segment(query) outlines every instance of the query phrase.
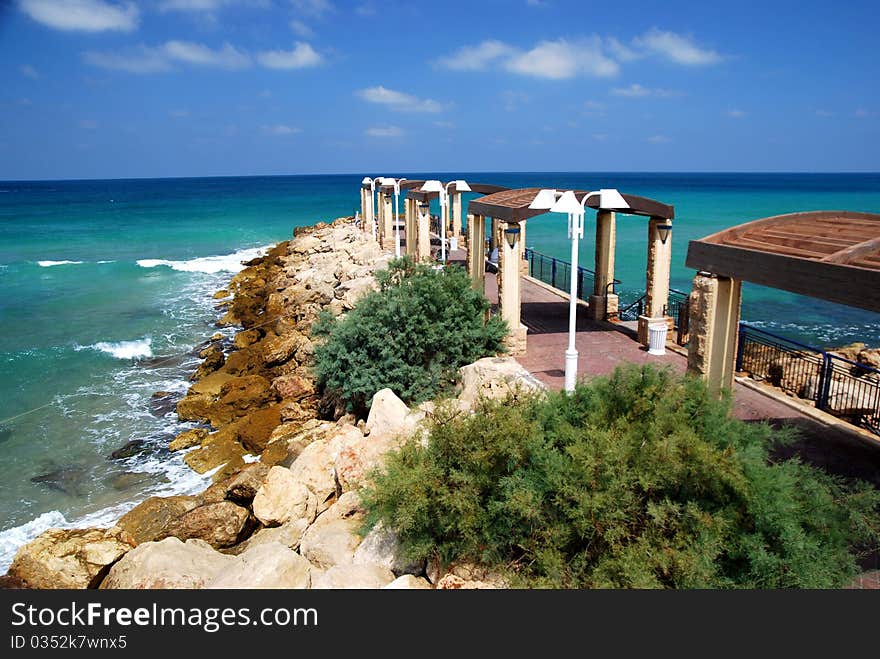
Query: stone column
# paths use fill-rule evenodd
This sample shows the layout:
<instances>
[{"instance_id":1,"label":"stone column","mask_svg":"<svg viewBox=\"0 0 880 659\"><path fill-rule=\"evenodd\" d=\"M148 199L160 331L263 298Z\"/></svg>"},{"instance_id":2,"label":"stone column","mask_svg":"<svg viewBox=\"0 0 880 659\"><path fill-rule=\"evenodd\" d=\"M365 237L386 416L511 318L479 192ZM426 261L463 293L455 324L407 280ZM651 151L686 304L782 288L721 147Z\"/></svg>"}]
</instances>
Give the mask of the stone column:
<instances>
[{"instance_id":1,"label":"stone column","mask_svg":"<svg viewBox=\"0 0 880 659\"><path fill-rule=\"evenodd\" d=\"M718 394L723 390L732 388L736 356L741 298L741 281L700 271L695 277L689 299L689 323L688 372L701 377L713 393Z\"/></svg>"},{"instance_id":2,"label":"stone column","mask_svg":"<svg viewBox=\"0 0 880 659\"><path fill-rule=\"evenodd\" d=\"M430 244L430 207L423 210L416 208L417 220L417 225L416 229L417 235L415 256L417 261L422 261L431 257Z\"/></svg>"},{"instance_id":3,"label":"stone column","mask_svg":"<svg viewBox=\"0 0 880 659\"><path fill-rule=\"evenodd\" d=\"M470 237L471 225L473 222L474 216L471 214L467 214L466 218L467 220L467 226L465 227L464 240L466 249L470 249Z\"/></svg>"},{"instance_id":4,"label":"stone column","mask_svg":"<svg viewBox=\"0 0 880 659\"><path fill-rule=\"evenodd\" d=\"M482 293L485 293L485 255L484 251L485 221L485 217L480 215L468 215L468 258L469 272L472 282L473 287Z\"/></svg>"},{"instance_id":5,"label":"stone column","mask_svg":"<svg viewBox=\"0 0 880 659\"><path fill-rule=\"evenodd\" d=\"M518 224L499 223L499 261L497 278L499 307L499 312L502 318L507 322L508 334L505 341L509 354L514 355L525 353L526 348L526 328L521 322L521 306L520 263L522 259L522 243ZM512 247L507 238L506 230L517 232L510 235L515 237Z\"/></svg>"},{"instance_id":6,"label":"stone column","mask_svg":"<svg viewBox=\"0 0 880 659\"><path fill-rule=\"evenodd\" d=\"M491 218L490 228L489 247L490 252L495 249L498 245L498 234L500 222L495 218Z\"/></svg>"},{"instance_id":7,"label":"stone column","mask_svg":"<svg viewBox=\"0 0 880 659\"><path fill-rule=\"evenodd\" d=\"M612 283L614 279L615 267L616 232L616 217L613 211L598 211L596 219L596 236L594 268L595 272L594 289L589 301L589 317L596 320L616 319L618 310L618 296L613 293Z\"/></svg>"},{"instance_id":8,"label":"stone column","mask_svg":"<svg viewBox=\"0 0 880 659\"><path fill-rule=\"evenodd\" d=\"M406 196L404 198L405 224L405 255L414 256L416 251L417 238L417 226L415 220L415 201Z\"/></svg>"},{"instance_id":9,"label":"stone column","mask_svg":"<svg viewBox=\"0 0 880 659\"><path fill-rule=\"evenodd\" d=\"M460 250L462 247L461 243L462 231L462 197L461 193L457 192L451 197L451 212L452 218L451 238L454 238Z\"/></svg>"},{"instance_id":10,"label":"stone column","mask_svg":"<svg viewBox=\"0 0 880 659\"><path fill-rule=\"evenodd\" d=\"M520 271L521 275L527 276L529 273L529 263L525 258L525 250L527 246L526 239L526 221L524 220L519 223L520 231L520 235L519 239L521 243L521 250Z\"/></svg>"},{"instance_id":11,"label":"stone column","mask_svg":"<svg viewBox=\"0 0 880 659\"><path fill-rule=\"evenodd\" d=\"M382 198L382 241L381 241L383 249L394 249L395 244L393 224L395 220L393 204L394 200L393 193L390 197L386 197L383 193Z\"/></svg>"},{"instance_id":12,"label":"stone column","mask_svg":"<svg viewBox=\"0 0 880 659\"><path fill-rule=\"evenodd\" d=\"M665 245L661 239L657 226L665 224L672 224L670 220L657 217L651 217L648 226L648 251L647 258L645 314L638 317L638 339L644 345L648 346L648 325L655 322L666 322L671 333L674 325L674 320L666 314L665 309L668 303L672 238L670 229Z\"/></svg>"},{"instance_id":13,"label":"stone column","mask_svg":"<svg viewBox=\"0 0 880 659\"><path fill-rule=\"evenodd\" d=\"M364 188L361 185L360 192L360 207L361 227L363 230L364 223L366 216L366 197Z\"/></svg>"}]
</instances>

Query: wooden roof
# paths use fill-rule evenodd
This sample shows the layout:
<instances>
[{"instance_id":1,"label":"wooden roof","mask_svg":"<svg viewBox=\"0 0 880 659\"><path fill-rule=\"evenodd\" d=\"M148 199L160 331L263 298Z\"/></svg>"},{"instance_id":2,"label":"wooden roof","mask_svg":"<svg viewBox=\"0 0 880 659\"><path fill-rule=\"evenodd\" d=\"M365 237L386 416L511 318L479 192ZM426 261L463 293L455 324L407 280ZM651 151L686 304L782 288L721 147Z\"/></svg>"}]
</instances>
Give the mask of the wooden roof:
<instances>
[{"instance_id":1,"label":"wooden roof","mask_svg":"<svg viewBox=\"0 0 880 659\"><path fill-rule=\"evenodd\" d=\"M686 265L691 268L862 308L880 312L880 215L847 211L811 211L770 217L742 224L689 243Z\"/></svg>"},{"instance_id":2,"label":"wooden roof","mask_svg":"<svg viewBox=\"0 0 880 659\"><path fill-rule=\"evenodd\" d=\"M541 188L526 188L515 190L507 190L489 195L470 201L468 213L492 217L507 222L519 222L549 212L545 210L534 210L528 208ZM674 218L674 207L652 199L621 193L631 208L624 211L629 214L670 219ZM599 198L595 196L588 200L587 207L598 208ZM590 192L576 189L575 194L580 201Z\"/></svg>"},{"instance_id":3,"label":"wooden roof","mask_svg":"<svg viewBox=\"0 0 880 659\"><path fill-rule=\"evenodd\" d=\"M472 192L485 195L508 190L508 188L490 184L472 183L468 182ZM407 195L408 198L421 202L427 202L438 197L440 193L435 193L422 192L417 189L412 189ZM453 194L457 192L457 186L453 184L449 189L449 193Z\"/></svg>"}]
</instances>

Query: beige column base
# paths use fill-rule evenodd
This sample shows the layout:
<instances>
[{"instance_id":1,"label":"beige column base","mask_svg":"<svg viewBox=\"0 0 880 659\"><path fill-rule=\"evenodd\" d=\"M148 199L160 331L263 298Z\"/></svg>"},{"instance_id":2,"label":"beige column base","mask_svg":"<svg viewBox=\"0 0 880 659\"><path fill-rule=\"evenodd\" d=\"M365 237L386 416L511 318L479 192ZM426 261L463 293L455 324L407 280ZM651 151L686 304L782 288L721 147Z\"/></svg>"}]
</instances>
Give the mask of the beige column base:
<instances>
[{"instance_id":1,"label":"beige column base","mask_svg":"<svg viewBox=\"0 0 880 659\"><path fill-rule=\"evenodd\" d=\"M619 305L619 297L615 294L610 294L606 296L600 295L591 295L589 299L589 317L594 320L617 320Z\"/></svg>"},{"instance_id":2,"label":"beige column base","mask_svg":"<svg viewBox=\"0 0 880 659\"><path fill-rule=\"evenodd\" d=\"M667 316L650 317L641 314L638 318L638 342L645 346L649 346L649 333L648 326L655 323L666 322L668 329L667 338L671 337L674 329L674 318Z\"/></svg>"},{"instance_id":3,"label":"beige column base","mask_svg":"<svg viewBox=\"0 0 880 659\"><path fill-rule=\"evenodd\" d=\"M521 355L525 353L527 348L527 326L520 324L518 330L509 332L504 340L504 344L507 349L507 355L512 356Z\"/></svg>"}]
</instances>

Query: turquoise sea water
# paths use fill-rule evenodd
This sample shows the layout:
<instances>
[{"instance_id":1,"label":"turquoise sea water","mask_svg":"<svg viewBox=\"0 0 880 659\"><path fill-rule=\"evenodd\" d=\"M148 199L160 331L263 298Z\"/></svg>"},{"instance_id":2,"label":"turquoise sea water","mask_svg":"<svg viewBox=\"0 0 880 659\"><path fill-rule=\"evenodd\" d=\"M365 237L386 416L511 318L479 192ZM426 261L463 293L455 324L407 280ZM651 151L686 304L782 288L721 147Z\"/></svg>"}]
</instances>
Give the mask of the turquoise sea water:
<instances>
[{"instance_id":1,"label":"turquoise sea water","mask_svg":"<svg viewBox=\"0 0 880 659\"><path fill-rule=\"evenodd\" d=\"M150 396L156 390L182 392L197 361L192 349L216 331L213 292L262 247L290 237L294 227L353 213L359 203L360 175L43 182L0 182L0 472L0 568L5 568L18 545L50 525L108 523L146 495L198 491L206 482L162 448L182 429L172 410L151 405ZM615 188L675 205L672 287L688 291L693 273L683 266L687 241L759 217L803 210L834 209L880 212L880 175L483 173L446 175L434 173L427 177L458 178L513 187ZM747 284L744 291L743 320L808 343L827 346L860 340L880 346L879 315ZM637 297L644 284L646 219L619 215L616 276L622 281L622 301ZM541 252L568 260L569 250L564 218L549 214L528 222L527 245ZM131 440L143 440L144 452L124 460L109 459L109 454ZM589 220L579 260L590 268L593 254L592 225Z\"/></svg>"}]
</instances>

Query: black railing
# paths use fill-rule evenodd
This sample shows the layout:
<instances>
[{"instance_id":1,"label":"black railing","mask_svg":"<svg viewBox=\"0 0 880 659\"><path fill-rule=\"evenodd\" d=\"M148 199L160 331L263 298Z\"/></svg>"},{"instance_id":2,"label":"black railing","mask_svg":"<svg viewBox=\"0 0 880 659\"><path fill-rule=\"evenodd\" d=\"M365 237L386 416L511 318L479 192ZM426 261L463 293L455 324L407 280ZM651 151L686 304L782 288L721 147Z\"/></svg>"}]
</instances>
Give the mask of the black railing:
<instances>
[{"instance_id":1,"label":"black railing","mask_svg":"<svg viewBox=\"0 0 880 659\"><path fill-rule=\"evenodd\" d=\"M800 398L813 401L816 408L840 417L880 435L880 370L810 346L740 323L736 359L736 371L749 373L755 379L765 381Z\"/></svg>"},{"instance_id":2,"label":"black railing","mask_svg":"<svg viewBox=\"0 0 880 659\"><path fill-rule=\"evenodd\" d=\"M562 291L569 292L571 285L571 263L536 252L526 247L524 251L524 257L528 262L530 276ZM577 277L577 297L582 300L588 301L594 290L595 282L595 272L585 268L578 266ZM612 292L616 292L616 286L622 282L615 279L611 284Z\"/></svg>"},{"instance_id":3,"label":"black railing","mask_svg":"<svg viewBox=\"0 0 880 659\"><path fill-rule=\"evenodd\" d=\"M663 311L663 315L673 317L676 334L676 342L683 346L688 344L689 324L689 297L687 293L674 289L670 289L667 301ZM618 311L618 318L623 321L635 321L646 312L646 295L644 294Z\"/></svg>"}]
</instances>

